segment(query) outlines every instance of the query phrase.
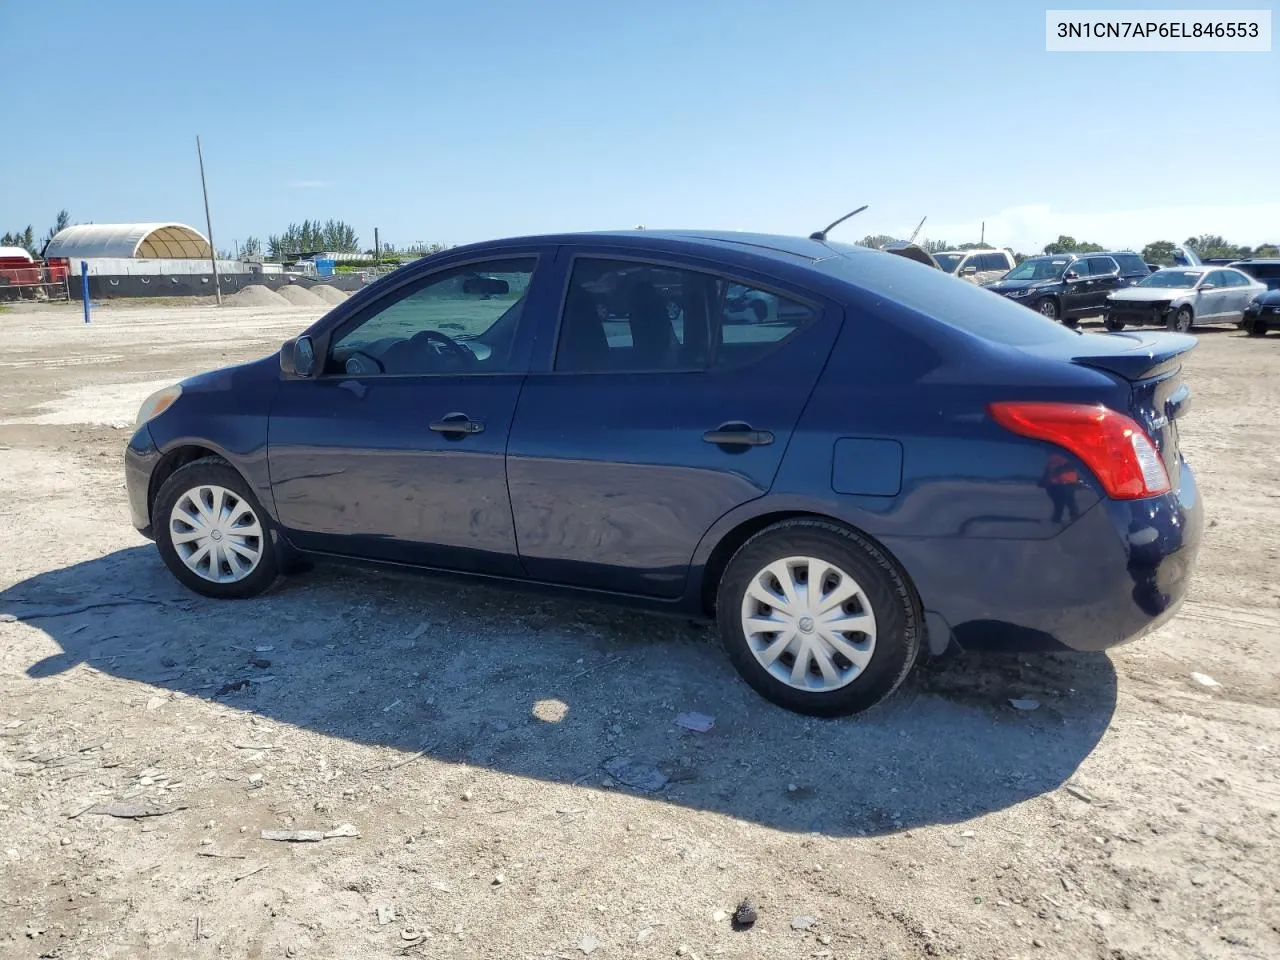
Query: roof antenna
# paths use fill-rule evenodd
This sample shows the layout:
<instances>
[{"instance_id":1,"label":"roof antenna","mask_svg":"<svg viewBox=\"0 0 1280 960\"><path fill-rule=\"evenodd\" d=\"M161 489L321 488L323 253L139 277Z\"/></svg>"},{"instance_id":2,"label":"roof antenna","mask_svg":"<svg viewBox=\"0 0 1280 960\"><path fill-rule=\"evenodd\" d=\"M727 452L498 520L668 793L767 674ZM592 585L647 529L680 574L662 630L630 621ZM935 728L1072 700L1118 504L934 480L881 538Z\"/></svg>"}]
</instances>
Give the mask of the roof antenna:
<instances>
[{"instance_id":1,"label":"roof antenna","mask_svg":"<svg viewBox=\"0 0 1280 960\"><path fill-rule=\"evenodd\" d=\"M824 229L810 235L809 239L824 242L832 229L847 220L867 209L870 205L864 205L832 222Z\"/></svg>"}]
</instances>

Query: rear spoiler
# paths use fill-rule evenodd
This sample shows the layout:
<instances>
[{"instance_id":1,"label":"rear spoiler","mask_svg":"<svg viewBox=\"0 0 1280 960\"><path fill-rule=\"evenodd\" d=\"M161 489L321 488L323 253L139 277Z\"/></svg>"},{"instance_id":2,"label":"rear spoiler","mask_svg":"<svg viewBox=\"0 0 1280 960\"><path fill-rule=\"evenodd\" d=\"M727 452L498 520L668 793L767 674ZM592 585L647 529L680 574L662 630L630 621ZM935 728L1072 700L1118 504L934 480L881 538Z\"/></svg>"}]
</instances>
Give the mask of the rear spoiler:
<instances>
[{"instance_id":1,"label":"rear spoiler","mask_svg":"<svg viewBox=\"0 0 1280 960\"><path fill-rule=\"evenodd\" d=\"M1161 332L1144 332L1136 331L1101 335L1087 335L1080 339L1088 341L1088 347L1075 353L1071 358L1074 363L1113 373L1132 381L1154 378L1176 369L1181 363L1180 358L1197 345L1197 339L1189 335Z\"/></svg>"}]
</instances>

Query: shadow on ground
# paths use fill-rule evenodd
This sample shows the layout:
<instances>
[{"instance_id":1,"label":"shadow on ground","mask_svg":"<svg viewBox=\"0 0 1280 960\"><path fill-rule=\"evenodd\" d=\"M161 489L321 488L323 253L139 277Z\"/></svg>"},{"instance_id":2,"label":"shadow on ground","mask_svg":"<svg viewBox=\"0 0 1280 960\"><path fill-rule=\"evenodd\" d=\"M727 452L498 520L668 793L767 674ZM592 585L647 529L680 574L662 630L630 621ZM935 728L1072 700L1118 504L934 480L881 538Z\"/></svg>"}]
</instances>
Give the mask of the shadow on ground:
<instances>
[{"instance_id":1,"label":"shadow on ground","mask_svg":"<svg viewBox=\"0 0 1280 960\"><path fill-rule=\"evenodd\" d=\"M195 598L170 578L152 547L137 547L26 580L0 593L0 617L21 619L46 632L64 651L28 666L27 674L39 684L82 664L117 677L220 702L324 735L543 780L601 787L604 763L621 755L657 767L669 780L654 799L787 830L866 835L962 820L1015 804L1063 785L1101 738L1115 709L1116 676L1105 655L958 656L916 671L893 700L863 716L830 722L799 717L767 704L736 678L709 629L660 616L372 572L319 568L254 601L220 602ZM706 734L683 731L672 723L683 710L713 715L716 727ZM1040 709L1019 713L1009 698L1035 698Z\"/></svg>"}]
</instances>

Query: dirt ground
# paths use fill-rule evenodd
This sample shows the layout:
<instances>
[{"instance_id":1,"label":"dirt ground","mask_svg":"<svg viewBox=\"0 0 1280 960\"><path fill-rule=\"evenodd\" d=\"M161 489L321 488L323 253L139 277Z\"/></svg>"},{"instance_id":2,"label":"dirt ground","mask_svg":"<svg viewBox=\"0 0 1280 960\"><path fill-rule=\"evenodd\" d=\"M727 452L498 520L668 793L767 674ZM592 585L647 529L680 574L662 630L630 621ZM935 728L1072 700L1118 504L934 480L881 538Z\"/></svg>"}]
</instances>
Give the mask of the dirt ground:
<instances>
[{"instance_id":1,"label":"dirt ground","mask_svg":"<svg viewBox=\"0 0 1280 960\"><path fill-rule=\"evenodd\" d=\"M318 568L253 601L216 603L184 593L128 522L120 458L138 403L155 387L214 366L263 355L314 318L315 311L133 306L101 309L87 327L73 308L0 312L0 958L729 957L829 958L1274 958L1280 955L1280 421L1280 336L1251 340L1233 331L1205 331L1187 369L1194 396L1183 448L1197 471L1210 518L1192 596L1179 617L1154 635L1102 657L954 657L918 670L891 702L863 717L833 722L799 718L768 705L737 680L707 629L676 620L374 572ZM603 766L621 756L666 785L651 792L615 780ZM128 820L94 812L97 803L145 804L158 816ZM754 929L735 932L727 915L746 897L759 909ZM300 844L262 838L277 828L338 834ZM709 733L686 731L673 722L685 710L715 717ZM1010 697L1040 701L1030 713L1011 708Z\"/></svg>"}]
</instances>

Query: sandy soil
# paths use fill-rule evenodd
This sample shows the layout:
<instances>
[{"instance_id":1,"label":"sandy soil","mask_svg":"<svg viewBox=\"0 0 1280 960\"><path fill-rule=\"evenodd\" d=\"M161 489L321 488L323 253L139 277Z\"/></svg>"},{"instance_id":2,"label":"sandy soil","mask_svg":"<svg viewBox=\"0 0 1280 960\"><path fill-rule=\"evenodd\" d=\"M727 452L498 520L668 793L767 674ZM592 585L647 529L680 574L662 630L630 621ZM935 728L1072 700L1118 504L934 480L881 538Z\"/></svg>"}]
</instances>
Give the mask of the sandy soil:
<instances>
[{"instance_id":1,"label":"sandy soil","mask_svg":"<svg viewBox=\"0 0 1280 960\"><path fill-rule=\"evenodd\" d=\"M319 314L315 309L102 308L87 327L67 308L0 312L0 958L273 957L666 957L1273 958L1280 955L1280 709L1280 425L1280 336L1253 341L1231 331L1205 332L1188 368L1196 403L1184 439L1211 516L1193 597L1170 626L1107 657L952 657L917 672L889 704L861 718L825 723L773 709L737 680L706 629L657 617L379 573L317 569L252 602L214 603L183 592L128 522L119 457L137 405L155 386L204 369L264 354ZM620 756L657 769L668 782L655 793L620 784L602 766ZM105 802L151 804L155 817L122 820L92 810ZM735 932L726 916L745 897L760 911L754 930ZM276 828L340 833L308 844L262 839ZM673 720L690 709L715 717L711 732L683 731ZM1019 713L1009 698L1036 698L1041 708Z\"/></svg>"}]
</instances>

